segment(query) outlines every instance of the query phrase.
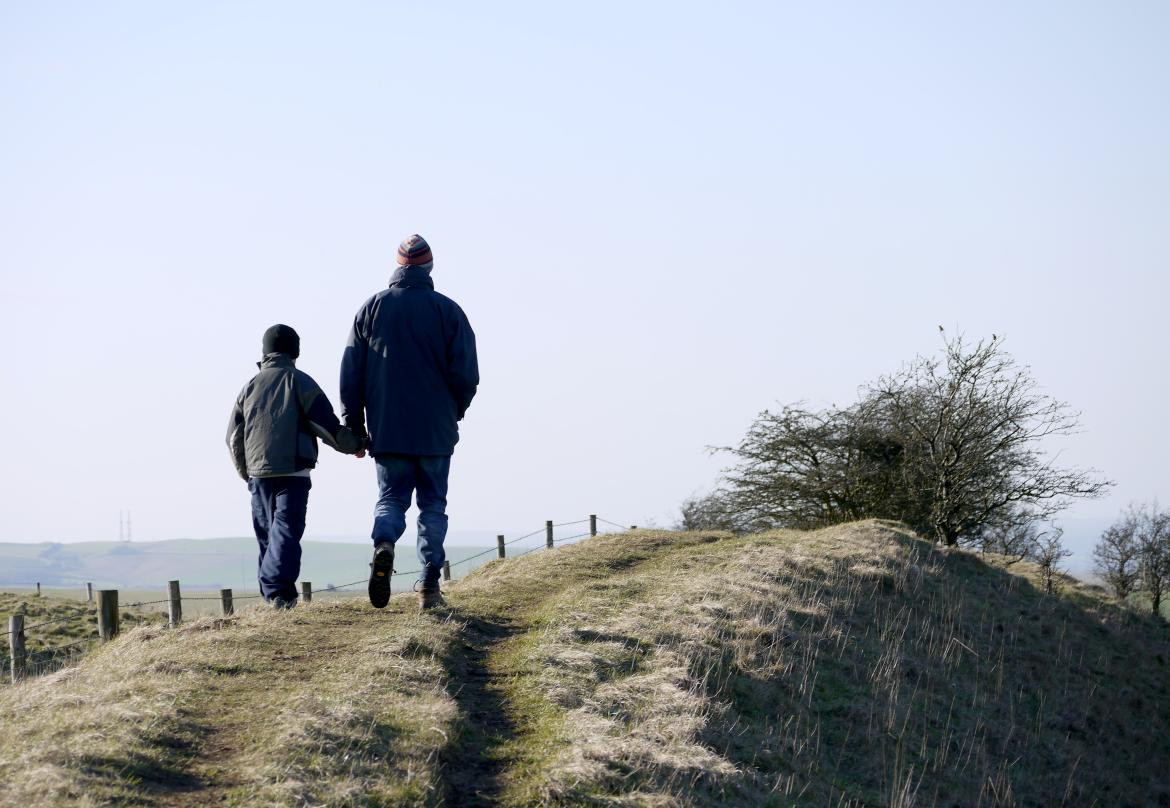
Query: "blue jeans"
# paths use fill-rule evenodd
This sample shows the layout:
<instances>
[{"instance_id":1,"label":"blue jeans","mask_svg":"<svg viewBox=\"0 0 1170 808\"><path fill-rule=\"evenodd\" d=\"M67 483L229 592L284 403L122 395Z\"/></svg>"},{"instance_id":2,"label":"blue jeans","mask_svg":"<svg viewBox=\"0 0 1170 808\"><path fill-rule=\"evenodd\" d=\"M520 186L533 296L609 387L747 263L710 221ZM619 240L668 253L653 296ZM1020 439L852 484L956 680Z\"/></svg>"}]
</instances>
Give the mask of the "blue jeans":
<instances>
[{"instance_id":1,"label":"blue jeans","mask_svg":"<svg viewBox=\"0 0 1170 808\"><path fill-rule=\"evenodd\" d=\"M416 490L419 513L417 527L417 556L421 567L420 580L432 582L438 581L445 558L444 543L449 519L445 513L451 456L418 456L387 454L379 454L376 458L379 498L375 508L375 516L372 537L375 544L383 542L396 543L406 529L406 513Z\"/></svg>"},{"instance_id":2,"label":"blue jeans","mask_svg":"<svg viewBox=\"0 0 1170 808\"><path fill-rule=\"evenodd\" d=\"M249 482L254 530L259 547L258 577L261 593L266 601L278 596L294 602L297 597L296 581L299 576L302 555L300 542L305 530L308 494L311 487L310 479L306 477L274 477L270 478L252 478Z\"/></svg>"}]
</instances>

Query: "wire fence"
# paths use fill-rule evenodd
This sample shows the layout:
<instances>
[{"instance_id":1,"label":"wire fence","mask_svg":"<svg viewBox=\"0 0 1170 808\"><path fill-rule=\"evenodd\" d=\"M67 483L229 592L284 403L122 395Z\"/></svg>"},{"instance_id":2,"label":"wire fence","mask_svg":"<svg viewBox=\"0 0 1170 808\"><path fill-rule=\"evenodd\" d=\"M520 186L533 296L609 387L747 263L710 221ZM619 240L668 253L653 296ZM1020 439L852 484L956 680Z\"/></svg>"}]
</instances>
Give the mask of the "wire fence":
<instances>
[{"instance_id":1,"label":"wire fence","mask_svg":"<svg viewBox=\"0 0 1170 808\"><path fill-rule=\"evenodd\" d=\"M20 664L18 670L14 669L12 660L6 660L2 668L8 680L40 676L62 669L83 656L87 651L99 642L96 634L82 639L26 654ZM13 670L17 670L17 677L12 676Z\"/></svg>"},{"instance_id":2,"label":"wire fence","mask_svg":"<svg viewBox=\"0 0 1170 808\"><path fill-rule=\"evenodd\" d=\"M7 682L48 674L70 665L103 640L108 640L118 633L120 610L140 610L154 606L165 606L167 610L158 614L173 626L181 621L181 602L220 602L225 615L234 613L234 602L263 599L264 594L234 594L231 589L222 589L219 596L182 595L178 581L170 581L171 597L118 604L116 590L99 590L97 609L48 619L25 625L22 613L10 616L8 637L9 651L7 658L0 658L0 681ZM633 528L593 515L586 519L561 522L547 521L543 528L506 540L503 535L497 536L497 545L444 565L443 578L450 581L452 569L495 553L500 559L515 558L584 538L599 535L598 524L604 524L624 531ZM97 631L65 643L29 652L25 650L26 636L30 631L73 621L88 621L97 617ZM316 597L351 593L351 589L368 583L368 576L357 580L312 591L311 584L302 581L302 596L307 602ZM509 555L506 548L542 535L545 542ZM555 536L555 529L589 524L588 530L559 538ZM424 569L392 571L392 579L421 575Z\"/></svg>"}]
</instances>

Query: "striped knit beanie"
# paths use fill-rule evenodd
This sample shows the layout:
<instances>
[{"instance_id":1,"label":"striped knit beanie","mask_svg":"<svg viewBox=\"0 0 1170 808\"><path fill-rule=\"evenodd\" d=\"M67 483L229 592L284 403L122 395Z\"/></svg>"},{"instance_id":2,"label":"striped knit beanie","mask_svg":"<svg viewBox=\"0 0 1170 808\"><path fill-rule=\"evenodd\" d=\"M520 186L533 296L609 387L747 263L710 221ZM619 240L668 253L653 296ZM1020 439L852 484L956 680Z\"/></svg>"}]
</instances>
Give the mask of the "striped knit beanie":
<instances>
[{"instance_id":1,"label":"striped knit beanie","mask_svg":"<svg viewBox=\"0 0 1170 808\"><path fill-rule=\"evenodd\" d=\"M399 246L397 253L397 264L404 266L413 266L429 270L433 265L433 259L431 250L427 242L419 234L414 234L405 239Z\"/></svg>"}]
</instances>

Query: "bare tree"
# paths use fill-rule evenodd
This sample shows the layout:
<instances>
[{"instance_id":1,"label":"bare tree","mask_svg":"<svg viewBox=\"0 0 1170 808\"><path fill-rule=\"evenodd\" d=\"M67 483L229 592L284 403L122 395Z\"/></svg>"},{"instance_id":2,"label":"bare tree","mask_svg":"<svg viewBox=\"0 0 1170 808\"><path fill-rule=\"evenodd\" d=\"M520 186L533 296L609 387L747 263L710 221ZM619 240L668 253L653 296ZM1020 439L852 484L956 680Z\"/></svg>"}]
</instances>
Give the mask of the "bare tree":
<instances>
[{"instance_id":1,"label":"bare tree","mask_svg":"<svg viewBox=\"0 0 1170 808\"><path fill-rule=\"evenodd\" d=\"M761 413L739 445L722 449L739 461L725 472L726 504L750 523L809 528L869 517L899 519L943 544L996 542L990 531L1000 529L999 541L1026 547L1038 523L1049 520L1075 498L1099 496L1110 484L1092 471L1061 467L1046 452L1048 440L1076 433L1079 419L1066 405L1043 394L1028 371L1005 353L998 337L972 345L945 337L942 359L920 357L895 374L863 388L859 401L850 407L816 411L799 404Z\"/></svg>"},{"instance_id":2,"label":"bare tree","mask_svg":"<svg viewBox=\"0 0 1170 808\"><path fill-rule=\"evenodd\" d=\"M1037 520L1048 520L1076 498L1097 497L1110 485L1093 471L1060 467L1045 451L1047 440L1077 433L1079 416L1064 403L1043 394L1029 372L1004 351L997 337L970 345L962 337L944 338L943 358L920 357L897 373L883 378L866 390L885 422L885 431L907 449L902 471L908 485L929 505L927 519L930 532L939 543L950 545L975 538L983 526L1007 511L1023 508Z\"/></svg>"},{"instance_id":3,"label":"bare tree","mask_svg":"<svg viewBox=\"0 0 1170 808\"><path fill-rule=\"evenodd\" d=\"M1139 507L1137 514L1137 526L1135 536L1137 548L1137 566L1139 590L1149 597L1152 614L1160 614L1165 592L1170 584L1170 511L1160 511L1156 503Z\"/></svg>"},{"instance_id":4,"label":"bare tree","mask_svg":"<svg viewBox=\"0 0 1170 808\"><path fill-rule=\"evenodd\" d=\"M688 531L715 530L726 530L734 532L745 532L733 509L729 508L725 495L717 491L702 495L697 495L684 500L680 507L680 517L674 529Z\"/></svg>"},{"instance_id":5,"label":"bare tree","mask_svg":"<svg viewBox=\"0 0 1170 808\"><path fill-rule=\"evenodd\" d=\"M902 450L894 445L883 445L883 436L869 433L859 408L810 411L799 404L785 407L779 412L763 411L738 446L722 448L739 459L739 464L727 471L727 504L748 522L802 528L811 528L878 515L888 515L896 519L900 514L886 511L897 508L891 502L896 496L894 476L890 472Z\"/></svg>"},{"instance_id":6,"label":"bare tree","mask_svg":"<svg viewBox=\"0 0 1170 808\"><path fill-rule=\"evenodd\" d=\"M1140 581L1139 568L1139 546L1137 536L1140 520L1140 511L1131 505L1115 523L1105 530L1093 551L1097 572L1112 590L1117 598L1124 602L1138 587Z\"/></svg>"},{"instance_id":7,"label":"bare tree","mask_svg":"<svg viewBox=\"0 0 1170 808\"><path fill-rule=\"evenodd\" d=\"M1037 535L1029 554L1040 568L1040 573L1045 592L1051 595L1054 591L1056 579L1063 571L1060 566L1061 561L1071 555L1071 551L1065 548L1062 543L1063 529L1055 527Z\"/></svg>"},{"instance_id":8,"label":"bare tree","mask_svg":"<svg viewBox=\"0 0 1170 808\"><path fill-rule=\"evenodd\" d=\"M1039 521L1034 514L1026 510L1016 508L999 514L983 526L975 543L982 553L993 553L1010 558L1006 563L1010 565L1034 556L1037 545L1041 537Z\"/></svg>"}]
</instances>

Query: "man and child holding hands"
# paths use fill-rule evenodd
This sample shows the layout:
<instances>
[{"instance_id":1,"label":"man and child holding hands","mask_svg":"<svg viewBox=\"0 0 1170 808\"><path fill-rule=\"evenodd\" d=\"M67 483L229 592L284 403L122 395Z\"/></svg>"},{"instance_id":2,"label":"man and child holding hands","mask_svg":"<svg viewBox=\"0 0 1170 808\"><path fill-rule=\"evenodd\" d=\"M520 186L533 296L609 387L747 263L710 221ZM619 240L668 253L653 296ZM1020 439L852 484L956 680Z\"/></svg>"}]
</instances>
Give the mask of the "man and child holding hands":
<instances>
[{"instance_id":1,"label":"man and child holding hands","mask_svg":"<svg viewBox=\"0 0 1170 808\"><path fill-rule=\"evenodd\" d=\"M375 459L379 489L372 536L375 546L369 582L369 598L374 607L384 608L389 599L395 544L405 531L405 516L416 493L418 509L417 553L422 569L418 586L420 607L425 610L443 605L439 581L445 557L447 481L459 426L480 382L474 334L465 314L455 302L434 291L432 250L422 236L411 235L398 247L397 267L388 287L368 300L356 314L341 363L341 420L314 379L294 366L300 348L297 332L285 325L274 325L264 333L260 369L239 394L229 421L227 441L236 470L250 487L254 530L260 549L258 577L263 598L278 608L295 606L311 470L316 464L318 438L337 451L361 457L368 451Z\"/></svg>"}]
</instances>

